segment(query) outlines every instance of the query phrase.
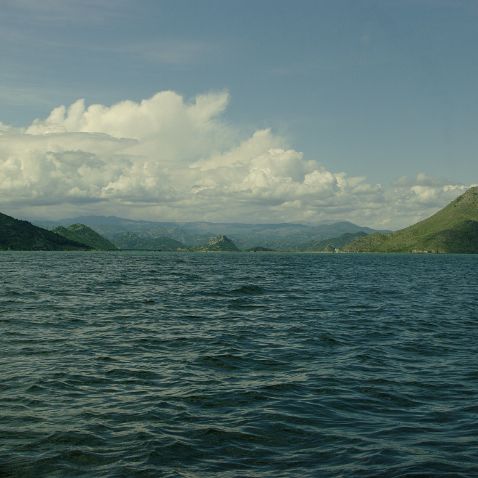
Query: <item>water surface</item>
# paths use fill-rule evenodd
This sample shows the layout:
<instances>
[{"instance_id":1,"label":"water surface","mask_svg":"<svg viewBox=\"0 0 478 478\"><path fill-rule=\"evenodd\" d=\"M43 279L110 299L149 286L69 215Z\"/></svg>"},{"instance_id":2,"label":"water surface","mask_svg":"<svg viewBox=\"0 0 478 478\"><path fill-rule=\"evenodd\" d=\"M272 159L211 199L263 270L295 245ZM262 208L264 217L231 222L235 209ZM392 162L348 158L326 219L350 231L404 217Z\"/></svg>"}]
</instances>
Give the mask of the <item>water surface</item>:
<instances>
[{"instance_id":1,"label":"water surface","mask_svg":"<svg viewBox=\"0 0 478 478\"><path fill-rule=\"evenodd\" d=\"M25 477L332 477L478 476L478 255L227 254L1 252L0 258L0 476Z\"/></svg>"}]
</instances>

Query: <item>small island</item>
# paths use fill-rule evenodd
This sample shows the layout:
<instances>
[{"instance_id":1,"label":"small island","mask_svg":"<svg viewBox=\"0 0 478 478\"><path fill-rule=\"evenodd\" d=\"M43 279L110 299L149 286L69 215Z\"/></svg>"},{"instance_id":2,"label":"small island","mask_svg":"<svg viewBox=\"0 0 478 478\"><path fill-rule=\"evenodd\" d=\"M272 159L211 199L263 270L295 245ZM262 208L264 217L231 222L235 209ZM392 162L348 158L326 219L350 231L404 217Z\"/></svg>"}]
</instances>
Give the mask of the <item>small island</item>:
<instances>
[{"instance_id":1,"label":"small island","mask_svg":"<svg viewBox=\"0 0 478 478\"><path fill-rule=\"evenodd\" d=\"M233 241L224 235L219 235L210 239L207 244L200 246L187 249L194 252L240 252L240 250Z\"/></svg>"}]
</instances>

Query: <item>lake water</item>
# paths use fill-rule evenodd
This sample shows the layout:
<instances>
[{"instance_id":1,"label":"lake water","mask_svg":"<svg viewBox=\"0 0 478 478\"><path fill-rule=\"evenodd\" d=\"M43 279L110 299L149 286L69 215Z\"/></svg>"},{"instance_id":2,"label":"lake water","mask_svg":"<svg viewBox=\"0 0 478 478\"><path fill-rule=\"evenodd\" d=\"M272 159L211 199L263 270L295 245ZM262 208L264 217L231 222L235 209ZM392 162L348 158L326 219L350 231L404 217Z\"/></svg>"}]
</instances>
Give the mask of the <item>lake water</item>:
<instances>
[{"instance_id":1,"label":"lake water","mask_svg":"<svg viewBox=\"0 0 478 478\"><path fill-rule=\"evenodd\" d=\"M478 477L478 256L454 255L250 254L102 253L4 252L0 254L0 477L401 477Z\"/></svg>"}]
</instances>

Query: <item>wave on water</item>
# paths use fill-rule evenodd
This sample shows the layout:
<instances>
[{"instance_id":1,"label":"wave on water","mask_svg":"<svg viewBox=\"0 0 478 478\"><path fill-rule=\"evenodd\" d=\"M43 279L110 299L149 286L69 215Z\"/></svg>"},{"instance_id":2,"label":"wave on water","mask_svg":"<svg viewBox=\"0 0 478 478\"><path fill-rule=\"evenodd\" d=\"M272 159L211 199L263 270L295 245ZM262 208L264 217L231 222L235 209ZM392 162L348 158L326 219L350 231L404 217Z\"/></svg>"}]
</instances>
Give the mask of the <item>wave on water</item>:
<instances>
[{"instance_id":1,"label":"wave on water","mask_svg":"<svg viewBox=\"0 0 478 478\"><path fill-rule=\"evenodd\" d=\"M243 285L237 288L233 289L232 293L234 294L241 295L257 295L264 294L265 292L264 288L261 287L257 285L251 284L247 284L249 285Z\"/></svg>"},{"instance_id":2,"label":"wave on water","mask_svg":"<svg viewBox=\"0 0 478 478\"><path fill-rule=\"evenodd\" d=\"M24 478L53 477L277 477L478 477L478 379L478 256L248 254L102 253L4 253L0 254L0 275L6 287L0 288L0 477Z\"/></svg>"}]
</instances>

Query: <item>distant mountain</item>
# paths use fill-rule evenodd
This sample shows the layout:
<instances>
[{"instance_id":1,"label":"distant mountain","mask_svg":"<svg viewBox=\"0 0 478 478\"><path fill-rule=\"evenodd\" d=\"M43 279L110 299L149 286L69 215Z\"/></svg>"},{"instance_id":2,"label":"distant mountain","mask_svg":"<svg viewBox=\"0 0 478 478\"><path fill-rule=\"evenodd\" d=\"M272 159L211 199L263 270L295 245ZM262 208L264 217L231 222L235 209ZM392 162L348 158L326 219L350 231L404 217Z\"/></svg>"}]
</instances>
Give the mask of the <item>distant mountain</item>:
<instances>
[{"instance_id":1,"label":"distant mountain","mask_svg":"<svg viewBox=\"0 0 478 478\"><path fill-rule=\"evenodd\" d=\"M70 240L85 244L96 250L102 250L106 251L111 250L117 250L117 247L108 240L89 227L83 224L73 224L67 227L61 226L54 229L53 232Z\"/></svg>"},{"instance_id":2,"label":"distant mountain","mask_svg":"<svg viewBox=\"0 0 478 478\"><path fill-rule=\"evenodd\" d=\"M205 245L194 248L194 250L205 252L238 252L239 250L237 246L235 245L233 241L226 236L222 235L219 235L209 240L207 244Z\"/></svg>"},{"instance_id":3,"label":"distant mountain","mask_svg":"<svg viewBox=\"0 0 478 478\"><path fill-rule=\"evenodd\" d=\"M436 252L459 253L478 253L478 187L473 187L432 216L414 225L390 234L373 234L359 239L349 244L345 249L354 252Z\"/></svg>"},{"instance_id":4,"label":"distant mountain","mask_svg":"<svg viewBox=\"0 0 478 478\"><path fill-rule=\"evenodd\" d=\"M12 217L0 213L0 250L88 250L92 248L81 243L66 238L55 233L33 225L26 221L18 220Z\"/></svg>"},{"instance_id":5,"label":"distant mountain","mask_svg":"<svg viewBox=\"0 0 478 478\"><path fill-rule=\"evenodd\" d=\"M179 242L187 247L199 246L206 243L210 237L223 234L230 238L240 249L249 249L255 247L262 247L278 250L308 250L312 242L338 237L346 233L354 233L358 232L373 233L378 231L370 228L359 226L347 221L314 225L282 223L274 224L213 223L209 222L165 222L137 221L111 216L86 216L66 219L57 222L51 221L39 221L38 225L51 228L61 225L76 223L86 224L121 248L158 248L154 243L153 239L157 238L163 240L168 238ZM145 238L148 247L132 246L136 241L140 245ZM137 235L128 238L125 233ZM159 249L166 250L163 246Z\"/></svg>"},{"instance_id":6,"label":"distant mountain","mask_svg":"<svg viewBox=\"0 0 478 478\"><path fill-rule=\"evenodd\" d=\"M112 236L112 240L116 246L122 249L145 250L175 251L179 249L183 249L187 246L177 240L162 236L157 236L141 235L130 232L123 232Z\"/></svg>"}]
</instances>

